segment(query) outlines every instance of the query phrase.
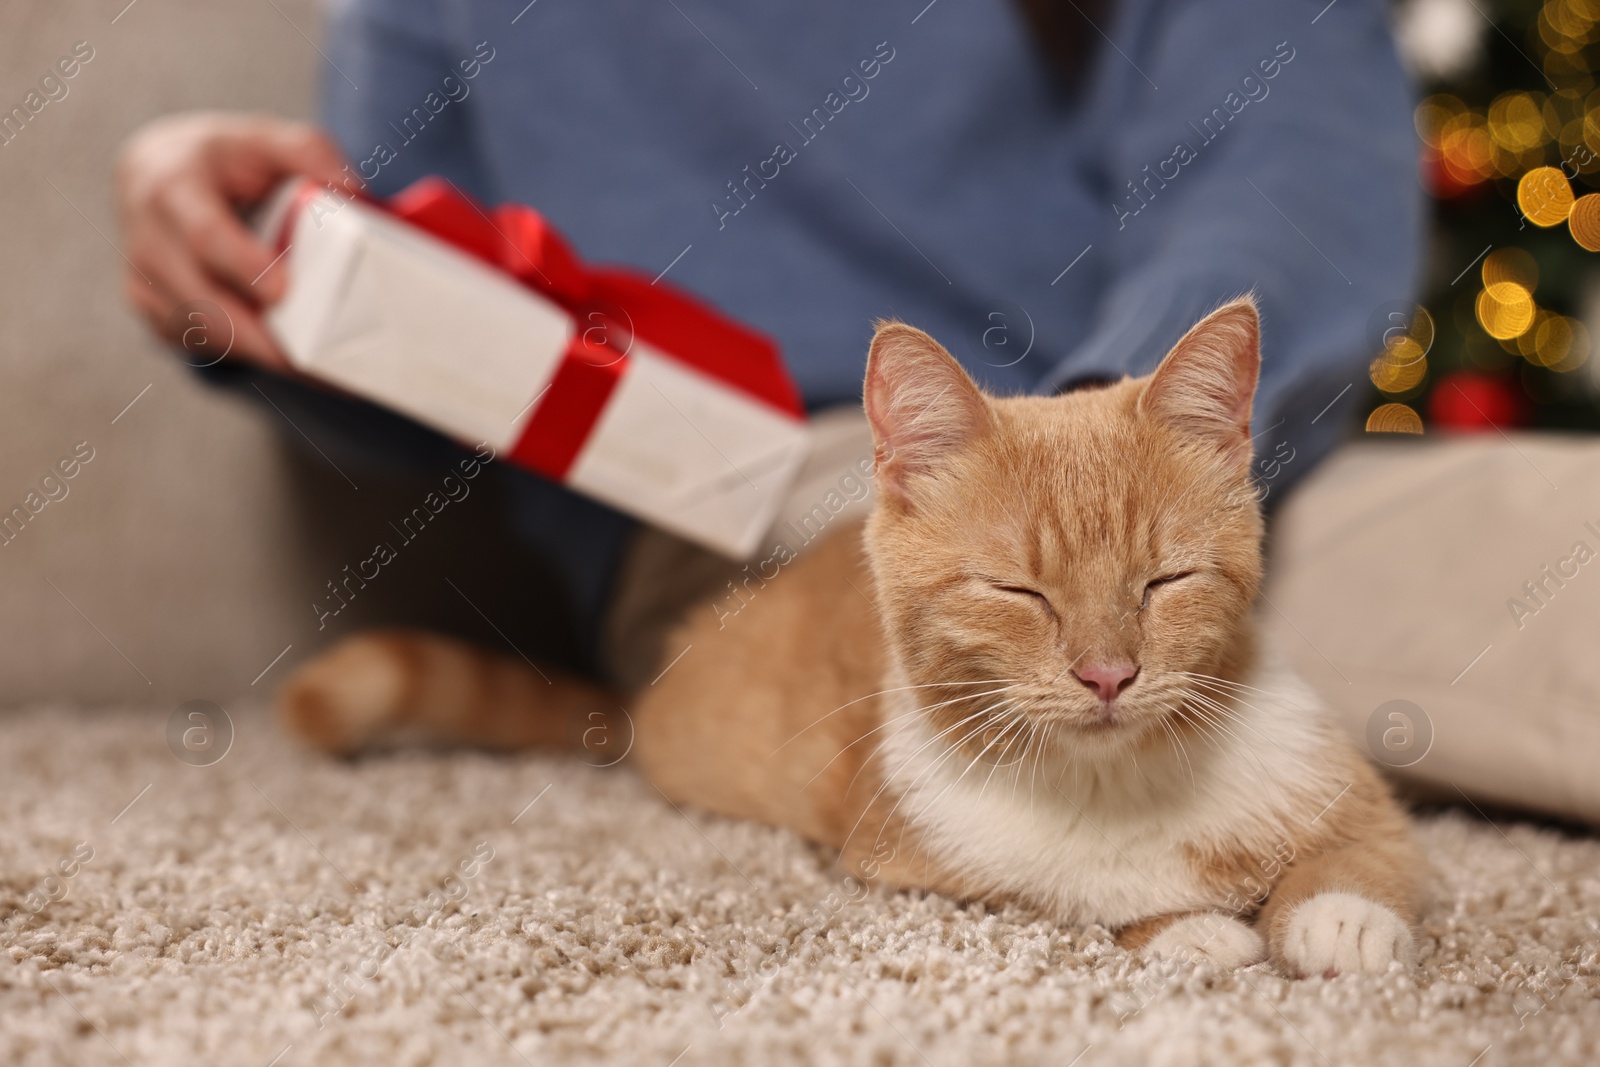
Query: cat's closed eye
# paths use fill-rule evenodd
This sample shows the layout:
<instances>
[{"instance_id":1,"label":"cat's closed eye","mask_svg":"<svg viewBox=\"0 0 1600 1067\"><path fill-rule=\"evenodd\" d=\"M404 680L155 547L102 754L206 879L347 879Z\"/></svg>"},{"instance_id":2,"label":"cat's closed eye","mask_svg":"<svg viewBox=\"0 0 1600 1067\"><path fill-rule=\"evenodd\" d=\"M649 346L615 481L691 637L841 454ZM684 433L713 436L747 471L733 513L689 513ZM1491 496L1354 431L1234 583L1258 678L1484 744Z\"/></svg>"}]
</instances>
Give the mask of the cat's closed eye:
<instances>
[{"instance_id":1,"label":"cat's closed eye","mask_svg":"<svg viewBox=\"0 0 1600 1067\"><path fill-rule=\"evenodd\" d=\"M1193 571L1184 571L1158 577L1147 582L1144 588L1141 603L1141 610L1148 607L1151 601L1152 592L1158 587L1178 582L1193 575Z\"/></svg>"},{"instance_id":2,"label":"cat's closed eye","mask_svg":"<svg viewBox=\"0 0 1600 1067\"><path fill-rule=\"evenodd\" d=\"M1051 617L1055 617L1055 612L1047 597L1038 591L1027 587L1000 583L993 583L995 588L1007 593L1034 600Z\"/></svg>"}]
</instances>

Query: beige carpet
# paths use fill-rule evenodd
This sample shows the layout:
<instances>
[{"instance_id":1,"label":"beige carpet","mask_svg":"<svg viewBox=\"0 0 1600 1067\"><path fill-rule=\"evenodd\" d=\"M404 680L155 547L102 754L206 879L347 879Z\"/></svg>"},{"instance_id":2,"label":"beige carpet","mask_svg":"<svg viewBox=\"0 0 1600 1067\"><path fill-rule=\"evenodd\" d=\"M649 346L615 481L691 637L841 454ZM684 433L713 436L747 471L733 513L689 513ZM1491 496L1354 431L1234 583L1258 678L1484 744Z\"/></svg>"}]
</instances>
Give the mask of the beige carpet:
<instances>
[{"instance_id":1,"label":"beige carpet","mask_svg":"<svg viewBox=\"0 0 1600 1067\"><path fill-rule=\"evenodd\" d=\"M1262 966L1234 974L1187 967L1166 975L1114 948L1103 929L1058 929L1014 910L995 913L937 898L876 894L853 900L826 856L782 831L676 811L627 770L598 770L556 758L410 754L341 765L295 750L259 710L232 711L238 734L225 758L208 768L181 764L167 748L167 712L91 714L43 710L0 718L0 950L0 1064L648 1064L1182 1064L1590 1064L1600 1061L1600 842L1456 813L1426 817L1419 833L1439 873L1438 901L1426 914L1419 970L1293 983Z\"/></svg>"}]
</instances>

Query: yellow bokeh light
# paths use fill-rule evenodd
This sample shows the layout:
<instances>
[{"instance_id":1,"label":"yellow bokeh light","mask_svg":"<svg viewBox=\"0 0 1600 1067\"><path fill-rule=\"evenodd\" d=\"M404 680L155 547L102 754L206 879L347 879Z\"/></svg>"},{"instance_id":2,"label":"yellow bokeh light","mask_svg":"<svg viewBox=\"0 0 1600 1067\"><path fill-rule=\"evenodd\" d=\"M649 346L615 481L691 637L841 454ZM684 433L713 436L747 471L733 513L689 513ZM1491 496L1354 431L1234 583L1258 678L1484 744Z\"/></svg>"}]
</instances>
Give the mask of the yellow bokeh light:
<instances>
[{"instance_id":1,"label":"yellow bokeh light","mask_svg":"<svg viewBox=\"0 0 1600 1067\"><path fill-rule=\"evenodd\" d=\"M1575 201L1568 218L1569 230L1575 242L1588 251L1600 251L1600 193L1593 193L1584 196Z\"/></svg>"},{"instance_id":2,"label":"yellow bokeh light","mask_svg":"<svg viewBox=\"0 0 1600 1067\"><path fill-rule=\"evenodd\" d=\"M1508 352L1528 359L1530 363L1538 364L1540 361L1537 355L1537 340L1539 332L1547 320L1560 317L1547 310L1536 307L1533 322L1525 331L1511 339L1501 341L1501 347Z\"/></svg>"},{"instance_id":3,"label":"yellow bokeh light","mask_svg":"<svg viewBox=\"0 0 1600 1067\"><path fill-rule=\"evenodd\" d=\"M1543 7L1537 22L1538 32L1548 48L1558 53L1572 53L1581 49L1583 43L1576 38L1583 32L1584 25L1582 21L1574 18L1571 12L1558 0L1552 0Z\"/></svg>"},{"instance_id":4,"label":"yellow bokeh light","mask_svg":"<svg viewBox=\"0 0 1600 1067\"><path fill-rule=\"evenodd\" d=\"M1574 335L1570 320L1558 314L1541 313L1534 328L1523 336L1531 338L1529 360L1539 365L1549 367L1559 363L1569 355Z\"/></svg>"},{"instance_id":5,"label":"yellow bokeh light","mask_svg":"<svg viewBox=\"0 0 1600 1067\"><path fill-rule=\"evenodd\" d=\"M1529 290L1514 282L1502 281L1488 285L1478 296L1475 309L1479 323L1490 336L1500 340L1515 338L1527 330L1534 323L1535 305Z\"/></svg>"},{"instance_id":6,"label":"yellow bokeh light","mask_svg":"<svg viewBox=\"0 0 1600 1067\"><path fill-rule=\"evenodd\" d=\"M1550 0L1544 6L1542 12L1552 28L1562 34L1575 39L1579 47L1588 35L1596 18L1594 0Z\"/></svg>"},{"instance_id":7,"label":"yellow bokeh light","mask_svg":"<svg viewBox=\"0 0 1600 1067\"><path fill-rule=\"evenodd\" d=\"M1481 116L1470 111L1449 119L1440 131L1438 147L1442 164L1455 180L1464 185L1473 185L1490 177L1495 171L1493 163L1493 144Z\"/></svg>"},{"instance_id":8,"label":"yellow bokeh light","mask_svg":"<svg viewBox=\"0 0 1600 1067\"><path fill-rule=\"evenodd\" d=\"M1585 364L1590 354L1590 338L1587 330L1581 321L1569 318L1563 320L1568 333L1568 345L1566 353L1546 364L1551 370L1561 373L1566 373L1577 369Z\"/></svg>"},{"instance_id":9,"label":"yellow bokeh light","mask_svg":"<svg viewBox=\"0 0 1600 1067\"><path fill-rule=\"evenodd\" d=\"M1491 252L1485 259L1481 271L1485 287L1502 282L1513 282L1530 293L1537 287L1539 276L1537 264L1532 255L1522 248L1508 247Z\"/></svg>"},{"instance_id":10,"label":"yellow bokeh light","mask_svg":"<svg viewBox=\"0 0 1600 1067\"><path fill-rule=\"evenodd\" d=\"M1547 132L1552 137L1559 138L1571 125L1574 120L1581 118L1583 111L1583 93L1569 86L1544 99L1542 106L1543 118Z\"/></svg>"},{"instance_id":11,"label":"yellow bokeh light","mask_svg":"<svg viewBox=\"0 0 1600 1067\"><path fill-rule=\"evenodd\" d=\"M1374 385L1382 392L1393 394L1409 392L1421 383L1427 372L1427 361L1423 347L1410 337L1402 336L1387 345L1383 353L1373 360L1369 368L1369 375Z\"/></svg>"},{"instance_id":12,"label":"yellow bokeh light","mask_svg":"<svg viewBox=\"0 0 1600 1067\"><path fill-rule=\"evenodd\" d=\"M1414 114L1414 121L1418 134L1424 142L1433 147L1438 147L1442 131L1449 121L1465 113L1467 109L1463 101L1451 94L1443 93L1431 95L1419 104Z\"/></svg>"},{"instance_id":13,"label":"yellow bokeh light","mask_svg":"<svg viewBox=\"0 0 1600 1067\"><path fill-rule=\"evenodd\" d=\"M1570 44L1562 51L1572 51L1580 49L1590 35L1600 10L1593 0L1548 0L1541 10L1541 23L1548 24L1550 30L1570 40ZM1549 39L1541 25L1541 35Z\"/></svg>"},{"instance_id":14,"label":"yellow bokeh light","mask_svg":"<svg viewBox=\"0 0 1600 1067\"><path fill-rule=\"evenodd\" d=\"M1588 73L1585 59L1581 50L1569 52L1551 49L1544 52L1542 65L1552 83L1580 85L1586 88L1593 82Z\"/></svg>"},{"instance_id":15,"label":"yellow bokeh light","mask_svg":"<svg viewBox=\"0 0 1600 1067\"><path fill-rule=\"evenodd\" d=\"M1408 319L1399 311L1390 313L1388 321L1392 323L1381 336L1381 342L1386 348L1408 341L1415 347L1418 355L1426 355L1433 346L1436 329L1432 314L1422 305L1413 305Z\"/></svg>"},{"instance_id":16,"label":"yellow bokeh light","mask_svg":"<svg viewBox=\"0 0 1600 1067\"><path fill-rule=\"evenodd\" d=\"M1519 206L1528 220L1541 227L1552 227L1566 220L1574 202L1574 196L1566 176L1559 168L1547 166L1533 169L1524 174L1518 183L1517 196Z\"/></svg>"},{"instance_id":17,"label":"yellow bokeh light","mask_svg":"<svg viewBox=\"0 0 1600 1067\"><path fill-rule=\"evenodd\" d=\"M1415 410L1406 404L1396 403L1387 403L1377 408L1370 414L1365 427L1367 432L1399 433L1422 434L1423 430L1422 420Z\"/></svg>"},{"instance_id":18,"label":"yellow bokeh light","mask_svg":"<svg viewBox=\"0 0 1600 1067\"><path fill-rule=\"evenodd\" d=\"M1406 335L1419 346L1421 355L1426 355L1433 346L1436 327L1431 313L1424 307L1418 305L1415 309Z\"/></svg>"},{"instance_id":19,"label":"yellow bokeh light","mask_svg":"<svg viewBox=\"0 0 1600 1067\"><path fill-rule=\"evenodd\" d=\"M1531 166L1539 165L1542 161L1543 155L1539 150L1533 149L1526 152L1511 151L1491 141L1491 168L1495 175L1506 178L1513 177L1523 172Z\"/></svg>"},{"instance_id":20,"label":"yellow bokeh light","mask_svg":"<svg viewBox=\"0 0 1600 1067\"><path fill-rule=\"evenodd\" d=\"M1584 117L1580 115L1566 122L1559 133L1559 142L1565 154L1572 155L1571 150L1583 143L1586 130ZM1582 168L1574 158L1574 163L1581 172Z\"/></svg>"},{"instance_id":21,"label":"yellow bokeh light","mask_svg":"<svg viewBox=\"0 0 1600 1067\"><path fill-rule=\"evenodd\" d=\"M1487 117L1489 134L1494 141L1509 152L1520 152L1543 146L1550 139L1541 106L1542 101L1529 92L1518 91L1501 94L1490 106Z\"/></svg>"}]
</instances>

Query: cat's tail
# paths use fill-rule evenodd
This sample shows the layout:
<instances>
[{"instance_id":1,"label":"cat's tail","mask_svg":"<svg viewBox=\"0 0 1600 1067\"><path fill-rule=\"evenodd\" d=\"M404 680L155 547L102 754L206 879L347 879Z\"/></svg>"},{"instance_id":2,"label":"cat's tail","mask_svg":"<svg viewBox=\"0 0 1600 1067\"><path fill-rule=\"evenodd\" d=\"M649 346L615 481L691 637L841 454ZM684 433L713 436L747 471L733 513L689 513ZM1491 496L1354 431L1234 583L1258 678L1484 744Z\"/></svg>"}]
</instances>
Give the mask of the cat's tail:
<instances>
[{"instance_id":1,"label":"cat's tail","mask_svg":"<svg viewBox=\"0 0 1600 1067\"><path fill-rule=\"evenodd\" d=\"M549 746L587 750L603 762L628 748L630 725L620 699L596 685L548 667L492 653L460 641L412 630L379 630L350 637L295 671L277 697L280 714L289 731L316 747L342 754L397 744L462 745L504 750Z\"/></svg>"}]
</instances>

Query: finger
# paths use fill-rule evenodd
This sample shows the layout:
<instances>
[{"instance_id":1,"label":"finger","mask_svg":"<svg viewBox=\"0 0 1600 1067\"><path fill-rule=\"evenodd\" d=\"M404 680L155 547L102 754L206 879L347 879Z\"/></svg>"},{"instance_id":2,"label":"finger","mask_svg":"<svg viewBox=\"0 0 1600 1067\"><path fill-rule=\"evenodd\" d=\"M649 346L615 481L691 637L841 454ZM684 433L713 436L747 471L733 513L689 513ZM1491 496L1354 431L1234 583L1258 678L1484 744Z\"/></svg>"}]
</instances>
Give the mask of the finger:
<instances>
[{"instance_id":1,"label":"finger","mask_svg":"<svg viewBox=\"0 0 1600 1067\"><path fill-rule=\"evenodd\" d=\"M146 322L153 332L164 337L166 333L166 322L177 300L162 286L158 286L146 276L133 270L124 271L123 282L123 298Z\"/></svg>"},{"instance_id":2,"label":"finger","mask_svg":"<svg viewBox=\"0 0 1600 1067\"><path fill-rule=\"evenodd\" d=\"M212 366L227 356L229 345L237 346L232 337L233 327L220 306L209 300L181 300L162 285L148 285L131 276L125 288L126 299L147 319L163 342L175 345L178 350L175 354L187 364L198 367Z\"/></svg>"},{"instance_id":3,"label":"finger","mask_svg":"<svg viewBox=\"0 0 1600 1067\"><path fill-rule=\"evenodd\" d=\"M282 167L318 181L338 184L352 175L343 154L326 133L316 126L302 123L281 123L276 125L264 145Z\"/></svg>"},{"instance_id":4,"label":"finger","mask_svg":"<svg viewBox=\"0 0 1600 1067\"><path fill-rule=\"evenodd\" d=\"M347 165L341 152L321 130L309 124L288 122L265 116L253 121L239 124L220 136L210 149L210 161L229 192L245 199L255 199L266 194L286 176L299 175L318 182L355 190L364 184Z\"/></svg>"},{"instance_id":5,"label":"finger","mask_svg":"<svg viewBox=\"0 0 1600 1067\"><path fill-rule=\"evenodd\" d=\"M234 342L231 353L226 347L232 323L218 307L208 306L207 301L181 301L160 283L150 283L130 270L124 277L124 297L152 326L155 333L183 348L182 358L192 366L203 367L214 365L223 358L241 359L300 381L316 381L276 356L252 351L253 342L247 338ZM206 338L199 335L202 331L217 341L217 347L208 352L203 349Z\"/></svg>"},{"instance_id":6,"label":"finger","mask_svg":"<svg viewBox=\"0 0 1600 1067\"><path fill-rule=\"evenodd\" d=\"M215 188L202 180L187 179L164 189L158 200L158 211L203 268L252 302L271 303L281 298L285 283L283 271L269 271L276 254L250 232Z\"/></svg>"},{"instance_id":7,"label":"finger","mask_svg":"<svg viewBox=\"0 0 1600 1067\"><path fill-rule=\"evenodd\" d=\"M167 239L165 248L154 249L147 269L157 286L170 295L171 304L157 329L184 349L186 362L204 366L222 357L240 358L280 372L290 368L286 357L264 326L257 311L206 275L174 238Z\"/></svg>"}]
</instances>

